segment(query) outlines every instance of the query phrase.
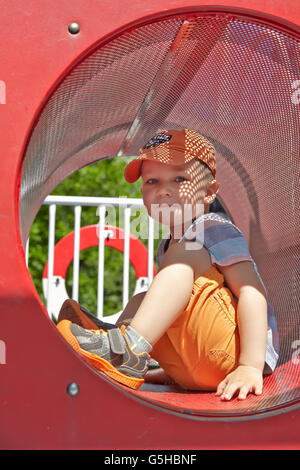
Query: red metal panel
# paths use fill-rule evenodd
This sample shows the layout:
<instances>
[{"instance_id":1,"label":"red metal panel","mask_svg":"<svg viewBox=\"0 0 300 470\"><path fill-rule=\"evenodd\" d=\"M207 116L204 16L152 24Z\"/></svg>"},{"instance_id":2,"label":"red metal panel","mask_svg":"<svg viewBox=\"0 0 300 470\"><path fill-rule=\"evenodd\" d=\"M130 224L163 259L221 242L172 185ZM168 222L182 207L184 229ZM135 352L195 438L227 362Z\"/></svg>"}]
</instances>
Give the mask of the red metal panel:
<instances>
[{"instance_id":1,"label":"red metal panel","mask_svg":"<svg viewBox=\"0 0 300 470\"><path fill-rule=\"evenodd\" d=\"M139 23L171 14L183 9L188 12L201 9L209 11L223 10L237 12L242 8L259 17L274 15L273 21L285 30L289 29L287 21L295 24L290 28L295 32L300 16L300 3L289 0L264 1L254 0L191 1L177 0L123 0L115 1L51 0L37 4L35 0L0 1L3 13L0 20L0 50L1 66L0 79L5 85L5 97L2 90L0 104L1 151L0 176L1 185L0 208L1 221L0 242L0 338L2 344L0 362L1 373L0 394L0 447L7 448L102 448L106 449L139 448L201 448L299 448L298 422L300 411L296 409L272 416L266 412L263 419L250 419L246 421L225 421L192 419L163 411L159 406L149 406L138 394L134 394L100 376L82 361L63 340L49 319L33 285L25 264L19 230L18 191L23 151L32 124L48 93L73 62L100 40L108 40L111 35ZM66 386L74 381L80 385L80 393L74 397L68 396ZM77 21L81 27L80 35L70 35L67 24Z\"/></svg>"}]
</instances>

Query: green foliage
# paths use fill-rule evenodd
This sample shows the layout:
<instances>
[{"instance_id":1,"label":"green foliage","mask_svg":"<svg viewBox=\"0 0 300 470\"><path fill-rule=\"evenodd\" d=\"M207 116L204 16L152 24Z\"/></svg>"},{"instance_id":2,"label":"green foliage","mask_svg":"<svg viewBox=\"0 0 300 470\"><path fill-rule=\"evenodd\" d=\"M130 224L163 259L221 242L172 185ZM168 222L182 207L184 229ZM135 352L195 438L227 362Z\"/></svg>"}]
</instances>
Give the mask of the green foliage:
<instances>
[{"instance_id":1,"label":"green foliage","mask_svg":"<svg viewBox=\"0 0 300 470\"><path fill-rule=\"evenodd\" d=\"M140 181L133 184L127 183L124 178L124 169L130 158L115 158L102 160L79 170L64 180L52 193L56 195L115 197L141 198L140 187ZM42 273L47 260L48 242L48 206L43 205L40 209L31 229L29 251L29 269L36 288L43 302L46 302L42 292ZM104 315L119 312L122 308L123 256L113 248L105 247L104 284ZM97 300L97 281L98 247L93 247L80 253L79 302L90 310L96 312ZM74 207L58 206L56 214L56 242L74 230ZM93 207L82 207L81 226L98 223L97 208ZM66 285L70 298L72 294L72 265L69 266L66 281ZM130 298L133 294L135 285L135 269L130 265ZM116 225L123 227L122 209L116 209ZM155 253L160 240L154 240L154 247ZM140 240L147 246L148 240Z\"/></svg>"}]
</instances>

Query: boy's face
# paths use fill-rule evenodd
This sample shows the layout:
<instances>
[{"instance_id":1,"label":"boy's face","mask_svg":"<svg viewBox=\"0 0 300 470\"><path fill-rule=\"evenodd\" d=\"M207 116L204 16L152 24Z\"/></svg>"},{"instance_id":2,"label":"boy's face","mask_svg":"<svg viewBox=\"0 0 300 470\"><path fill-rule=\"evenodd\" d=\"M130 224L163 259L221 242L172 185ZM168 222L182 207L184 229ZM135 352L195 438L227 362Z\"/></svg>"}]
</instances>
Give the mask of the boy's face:
<instances>
[{"instance_id":1,"label":"boy's face","mask_svg":"<svg viewBox=\"0 0 300 470\"><path fill-rule=\"evenodd\" d=\"M204 198L206 194L207 183L204 177L204 168L199 161L193 160L185 164L178 166L173 166L158 162L154 162L145 160L142 166L142 190L143 200L149 215L159 222L174 228L175 225L180 225L181 222L187 224L191 223L192 219L204 213Z\"/></svg>"}]
</instances>

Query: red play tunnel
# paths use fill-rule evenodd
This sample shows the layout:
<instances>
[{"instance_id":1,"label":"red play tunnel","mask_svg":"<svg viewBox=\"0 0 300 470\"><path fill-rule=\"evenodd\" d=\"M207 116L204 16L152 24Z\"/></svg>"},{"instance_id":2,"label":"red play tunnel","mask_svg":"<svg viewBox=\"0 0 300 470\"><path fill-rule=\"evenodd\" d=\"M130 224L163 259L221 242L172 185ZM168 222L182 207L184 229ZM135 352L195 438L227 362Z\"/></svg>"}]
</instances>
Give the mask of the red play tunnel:
<instances>
[{"instance_id":1,"label":"red play tunnel","mask_svg":"<svg viewBox=\"0 0 300 470\"><path fill-rule=\"evenodd\" d=\"M300 345L299 317L300 285L299 213L300 97L300 5L290 0L271 2L261 0L203 1L184 0L84 1L53 0L44 2L14 0L0 3L3 8L0 24L1 69L0 73L1 177L0 215L2 221L0 235L0 448L45 449L98 448L107 449L298 448ZM86 165L102 158L136 155L139 148L158 128L193 128L209 138L216 146L218 179L221 185L219 197L234 223L242 230L266 286L278 320L281 345L279 365L274 374L266 378L263 395L243 401L221 402L211 393L182 393L177 389L145 386L137 392L118 385L83 362L62 338L42 305L25 264L24 247L33 221L45 197L68 175Z\"/></svg>"}]
</instances>

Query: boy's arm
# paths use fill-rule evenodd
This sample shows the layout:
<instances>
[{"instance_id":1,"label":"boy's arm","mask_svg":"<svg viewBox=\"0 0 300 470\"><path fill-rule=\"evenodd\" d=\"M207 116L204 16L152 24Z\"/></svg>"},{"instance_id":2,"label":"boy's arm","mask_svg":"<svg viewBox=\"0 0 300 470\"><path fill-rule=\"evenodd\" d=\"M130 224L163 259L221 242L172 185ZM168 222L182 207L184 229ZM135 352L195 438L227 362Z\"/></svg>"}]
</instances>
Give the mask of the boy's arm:
<instances>
[{"instance_id":1,"label":"boy's arm","mask_svg":"<svg viewBox=\"0 0 300 470\"><path fill-rule=\"evenodd\" d=\"M220 383L217 390L217 395L221 395L221 398L227 399L231 399L235 392L239 390L238 398L244 399L250 391L260 395L262 388L262 376L265 360L267 337L267 303L264 289L256 273L252 262L248 261L244 261L225 267L218 267L223 274L229 288L238 299L237 314L238 312L238 323L240 338L240 347L239 366Z\"/></svg>"}]
</instances>

